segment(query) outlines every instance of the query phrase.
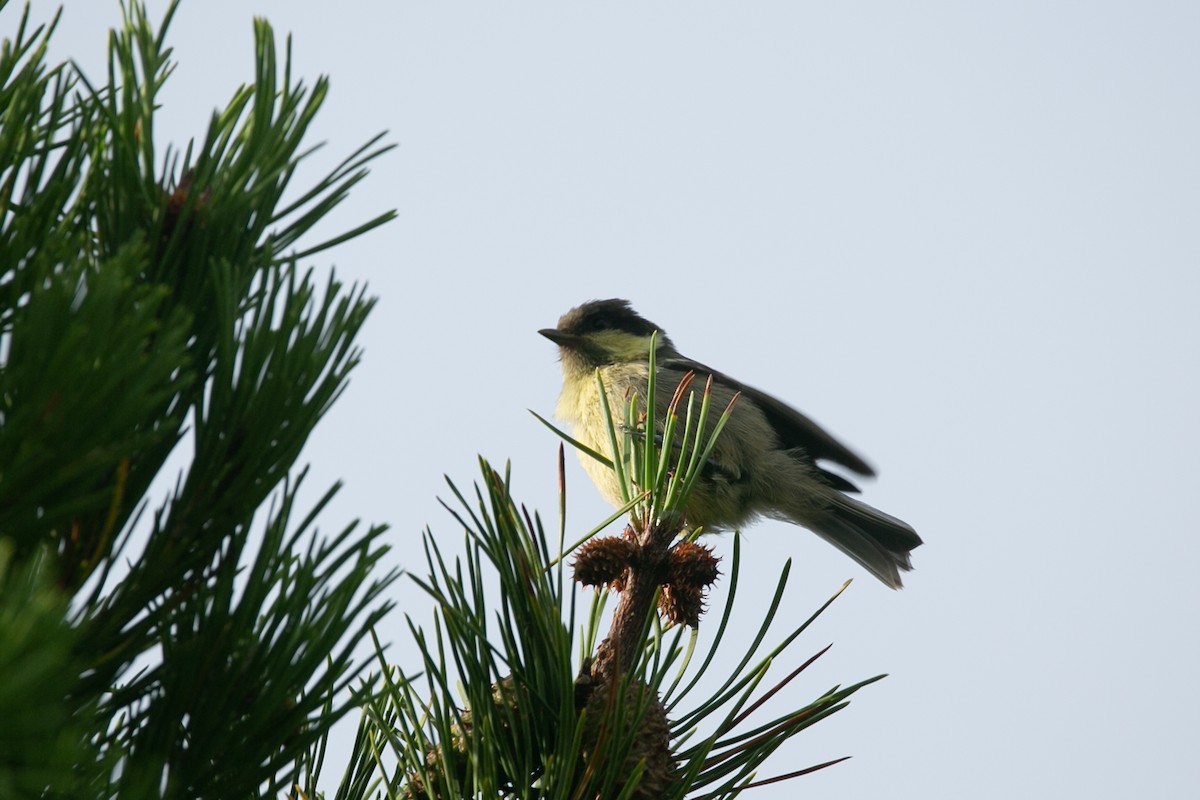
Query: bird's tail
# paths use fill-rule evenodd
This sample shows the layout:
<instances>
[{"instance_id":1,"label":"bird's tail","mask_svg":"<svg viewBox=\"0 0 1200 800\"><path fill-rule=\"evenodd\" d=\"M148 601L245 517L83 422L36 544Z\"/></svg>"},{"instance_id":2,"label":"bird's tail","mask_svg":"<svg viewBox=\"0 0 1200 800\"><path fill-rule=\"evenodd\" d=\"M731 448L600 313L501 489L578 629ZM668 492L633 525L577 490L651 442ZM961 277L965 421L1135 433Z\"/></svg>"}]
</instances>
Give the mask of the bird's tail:
<instances>
[{"instance_id":1,"label":"bird's tail","mask_svg":"<svg viewBox=\"0 0 1200 800\"><path fill-rule=\"evenodd\" d=\"M801 519L796 520L851 557L887 585L896 590L902 587L900 572L912 570L910 552L922 543L920 536L905 522L834 490L824 493L825 504L819 509L808 508Z\"/></svg>"}]
</instances>

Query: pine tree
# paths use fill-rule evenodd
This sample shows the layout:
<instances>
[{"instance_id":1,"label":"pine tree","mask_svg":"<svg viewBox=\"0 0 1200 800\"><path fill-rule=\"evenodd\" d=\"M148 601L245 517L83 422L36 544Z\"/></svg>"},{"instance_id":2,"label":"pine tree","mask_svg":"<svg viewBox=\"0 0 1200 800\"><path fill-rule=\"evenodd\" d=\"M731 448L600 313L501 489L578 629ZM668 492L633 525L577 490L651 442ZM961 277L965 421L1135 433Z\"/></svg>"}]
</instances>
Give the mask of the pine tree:
<instances>
[{"instance_id":1,"label":"pine tree","mask_svg":"<svg viewBox=\"0 0 1200 800\"><path fill-rule=\"evenodd\" d=\"M683 527L687 495L723 422L709 426L708 394L680 390L658 438L652 393L611 411L610 432L628 504L571 545L562 522L556 540L509 492L509 477L481 460L482 478L471 499L451 482L451 512L464 531L464 548L455 558L427 531L425 575L415 577L436 605L431 630L410 617L409 630L423 669L409 676L389 665L380 641L373 672L354 653L392 606L385 593L397 575L382 566L384 527L347 524L330 537L315 527L337 486L302 508L300 450L360 359L355 339L373 303L362 288L317 278L305 260L389 220L390 212L314 245L314 229L390 147L375 136L310 187L293 181L328 83L295 81L266 21L255 22L255 78L213 116L204 139L160 152L153 132L158 96L172 69L167 37L176 3L156 26L138 2L127 4L123 26L110 35L109 69L102 83L45 59L54 24L33 27L27 7L0 53L0 797L133 798L319 797L354 798L640 798L731 797L748 787L830 766L822 763L764 781L757 772L790 737L841 709L864 682L828 690L803 707L768 713L774 695L825 651L798 664L770 690L759 686L821 610L767 645L790 573L786 564L759 633L717 691L696 689L725 638L738 583L740 539L727 565ZM353 752L337 786L323 769L333 723L361 708ZM720 578L732 587L712 629L705 604L708 588ZM598 536L604 526L629 515L620 536ZM617 605L605 631L604 608Z\"/></svg>"},{"instance_id":2,"label":"pine tree","mask_svg":"<svg viewBox=\"0 0 1200 800\"><path fill-rule=\"evenodd\" d=\"M300 262L388 220L390 213L298 252L304 238L366 174L366 165L389 148L373 138L312 186L294 185L308 127L325 98L328 83L295 81L267 23L255 22L255 75L211 121L204 141L159 153L154 130L157 97L172 69L166 36L175 5L157 27L139 3L130 3L121 29L111 34L106 82L92 82L68 64L46 65L46 49L55 25L33 27L27 6L0 59L0 797L274 797L292 785L311 748L351 706L346 689L361 671L352 648L390 607L383 592L395 575L378 569L383 528L349 524L333 536L314 536L315 518L337 488L327 490L313 508L298 508L298 455L310 432L342 391L360 355L354 341L373 303L361 288L318 278ZM153 495L170 457L186 462L163 499ZM14 20L0 1L6 28Z\"/></svg>"},{"instance_id":3,"label":"pine tree","mask_svg":"<svg viewBox=\"0 0 1200 800\"><path fill-rule=\"evenodd\" d=\"M738 665L716 690L697 688L722 646L737 593L741 544L736 536L729 570L730 592L700 664L694 665L707 591L720 576L719 559L684 526L687 499L733 408L711 409L711 380L702 392L690 390L691 374L676 388L667 418L656 423L653 344L647 398L623 398L615 411L605 398L614 460L608 459L542 420L567 442L616 471L627 504L572 545L567 544L564 452L559 450L560 524L553 544L541 520L512 498L509 478L481 459L482 479L471 500L450 482L455 504L447 506L465 532L465 553L451 563L430 531L425 537L428 576L417 581L437 604L432 632L408 620L424 668L410 677L388 667L380 649L384 691L367 697L351 767L336 797L342 800L381 796L421 800L472 798L670 800L735 797L746 789L796 777L837 764L842 758L762 779L758 772L790 738L846 706L851 694L884 676L830 689L802 707L772 713L762 709L829 648L821 649L766 690L759 689L787 650L841 591L799 625L784 623L787 629L775 645L764 645L775 623L789 577L790 560L781 571L772 603ZM600 530L628 513L629 522L620 536L599 536ZM615 595L618 601L602 641L604 606ZM607 397L598 373L597 389Z\"/></svg>"}]
</instances>

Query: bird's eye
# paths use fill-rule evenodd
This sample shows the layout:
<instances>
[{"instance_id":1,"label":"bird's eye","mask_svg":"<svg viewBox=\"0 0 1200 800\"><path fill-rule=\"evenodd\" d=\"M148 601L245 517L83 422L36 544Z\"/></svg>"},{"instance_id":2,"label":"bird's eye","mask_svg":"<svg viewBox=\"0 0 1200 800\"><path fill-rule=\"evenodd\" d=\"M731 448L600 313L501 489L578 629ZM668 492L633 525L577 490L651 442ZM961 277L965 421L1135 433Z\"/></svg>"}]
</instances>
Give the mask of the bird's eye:
<instances>
[{"instance_id":1,"label":"bird's eye","mask_svg":"<svg viewBox=\"0 0 1200 800\"><path fill-rule=\"evenodd\" d=\"M594 331L601 331L608 330L612 327L611 322L608 318L602 317L598 317L593 320L590 327Z\"/></svg>"}]
</instances>

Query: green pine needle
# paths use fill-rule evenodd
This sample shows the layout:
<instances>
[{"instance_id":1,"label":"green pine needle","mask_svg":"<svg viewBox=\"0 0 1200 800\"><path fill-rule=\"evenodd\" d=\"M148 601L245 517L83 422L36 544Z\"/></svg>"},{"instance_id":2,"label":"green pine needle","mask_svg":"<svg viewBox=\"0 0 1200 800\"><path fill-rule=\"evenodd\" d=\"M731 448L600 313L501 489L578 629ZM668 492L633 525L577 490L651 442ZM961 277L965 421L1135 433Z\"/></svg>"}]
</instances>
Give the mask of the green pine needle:
<instances>
[{"instance_id":1,"label":"green pine needle","mask_svg":"<svg viewBox=\"0 0 1200 800\"><path fill-rule=\"evenodd\" d=\"M327 535L315 527L336 486L302 512L296 499L304 474L298 455L314 428L343 390L361 355L355 342L373 302L362 289L316 278L296 260L359 235L391 217L386 213L315 243L307 237L366 175L367 166L389 148L376 136L308 187L296 179L299 162L313 151L307 133L328 92L323 77L310 88L291 77L290 44L281 58L269 25L255 22L254 83L237 89L201 139L159 152L155 130L160 95L175 67L167 40L176 2L156 25L141 2L128 2L122 25L110 34L108 70L95 80L70 63L45 63L56 22L35 27L26 6L0 54L0 562L0 662L10 653L55 691L53 703L35 691L0 692L0 715L6 720L42 720L58 729L53 737L0 733L0 795L67 796L279 795L311 773L330 727L353 707L349 690L364 666L354 648L391 608L383 593L396 574L382 567L384 527L348 524ZM148 496L173 454L182 467L164 501ZM43 755L20 775L10 769L22 740ZM4 625L6 620L40 618L41 640ZM22 670L4 668L14 691Z\"/></svg>"}]
</instances>

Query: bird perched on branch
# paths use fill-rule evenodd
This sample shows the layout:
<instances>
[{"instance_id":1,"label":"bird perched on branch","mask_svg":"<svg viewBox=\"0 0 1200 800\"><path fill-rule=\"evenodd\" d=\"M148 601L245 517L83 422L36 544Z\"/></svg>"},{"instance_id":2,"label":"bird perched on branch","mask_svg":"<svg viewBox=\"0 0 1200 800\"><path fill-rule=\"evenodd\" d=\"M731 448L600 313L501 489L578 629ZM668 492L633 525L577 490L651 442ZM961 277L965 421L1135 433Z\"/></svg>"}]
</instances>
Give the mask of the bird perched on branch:
<instances>
[{"instance_id":1,"label":"bird perched on branch","mask_svg":"<svg viewBox=\"0 0 1200 800\"><path fill-rule=\"evenodd\" d=\"M846 478L820 465L828 461L863 476L875 475L868 464L807 417L777 399L680 354L663 329L637 314L625 299L590 301L564 314L556 327L538 331L559 346L563 372L563 387L556 414L571 424L576 439L611 459L611 443L595 375L598 369L609 397L618 405L632 391L645 399L649 372L649 348L654 335L658 387L655 419L663 420L674 389L687 372L694 371L699 387L711 375L713 379L712 408L724 409L736 393L742 393L686 505L687 524L711 530L736 528L761 515L785 520L809 529L854 559L889 587L901 588L900 570L911 570L910 552L923 541L908 524L847 495L859 489ZM581 452L583 467L608 501L622 505L621 490L613 470Z\"/></svg>"}]
</instances>

